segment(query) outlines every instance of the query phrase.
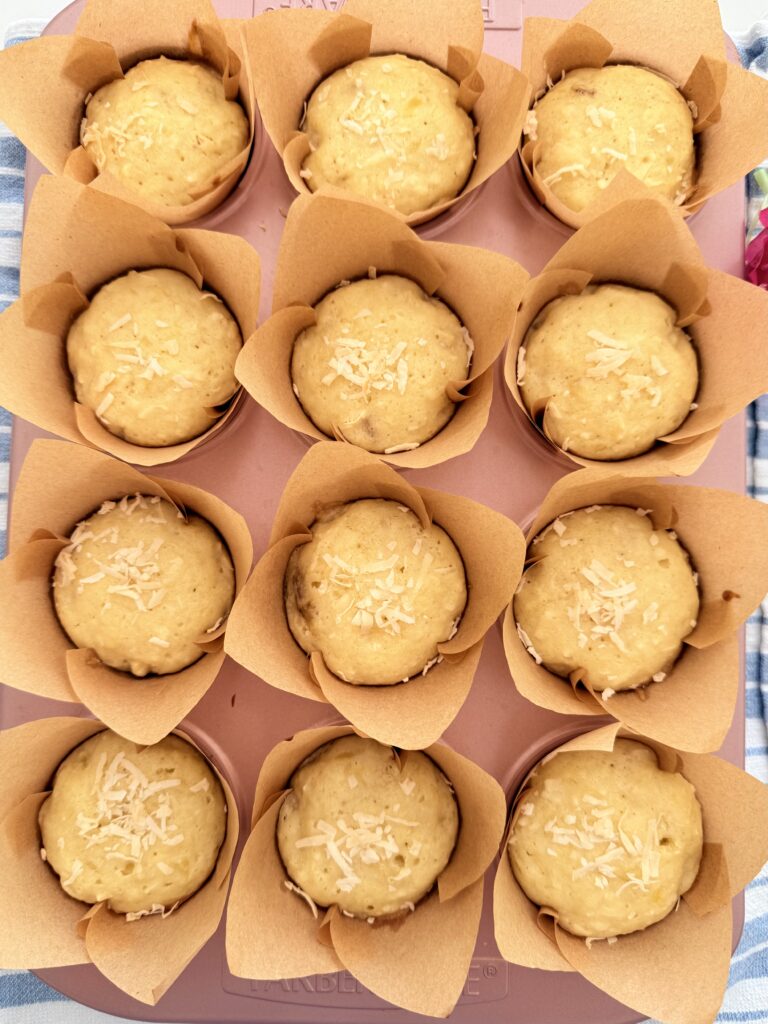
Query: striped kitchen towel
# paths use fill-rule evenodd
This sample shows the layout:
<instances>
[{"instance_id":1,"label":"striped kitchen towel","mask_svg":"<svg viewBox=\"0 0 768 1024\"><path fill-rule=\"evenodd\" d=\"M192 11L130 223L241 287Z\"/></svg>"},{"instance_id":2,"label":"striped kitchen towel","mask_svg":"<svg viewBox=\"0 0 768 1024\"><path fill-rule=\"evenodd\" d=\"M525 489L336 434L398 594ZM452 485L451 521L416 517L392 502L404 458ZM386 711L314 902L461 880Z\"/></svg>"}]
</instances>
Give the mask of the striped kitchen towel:
<instances>
[{"instance_id":1,"label":"striped kitchen towel","mask_svg":"<svg viewBox=\"0 0 768 1024\"><path fill-rule=\"evenodd\" d=\"M732 962L730 983L717 1024L743 1023L768 1024L768 867L746 891L746 925ZM0 1024L131 1024L83 1006L57 993L28 972L0 971ZM21 239L25 153L20 143L0 124L0 310L17 297ZM747 625L746 770L768 783L768 600ZM752 495L768 502L768 395L748 409L748 480ZM759 73L768 74L768 22L761 22L747 35L736 40L744 64ZM5 549L11 416L0 408L0 554ZM748 228L751 235L758 229L757 214L767 198L759 183L768 179L759 175L749 178ZM10 46L40 33L42 22L28 21L14 24L4 43Z\"/></svg>"}]
</instances>

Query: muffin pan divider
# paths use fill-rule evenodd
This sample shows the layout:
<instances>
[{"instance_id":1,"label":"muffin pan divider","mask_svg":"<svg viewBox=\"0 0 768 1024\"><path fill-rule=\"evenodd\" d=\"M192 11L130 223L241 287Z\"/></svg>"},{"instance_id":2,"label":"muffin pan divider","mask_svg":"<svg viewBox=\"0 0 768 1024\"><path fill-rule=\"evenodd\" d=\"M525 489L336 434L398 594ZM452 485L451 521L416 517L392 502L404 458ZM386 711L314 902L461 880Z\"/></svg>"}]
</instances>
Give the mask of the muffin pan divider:
<instances>
[{"instance_id":1,"label":"muffin pan divider","mask_svg":"<svg viewBox=\"0 0 768 1024\"><path fill-rule=\"evenodd\" d=\"M156 1007L144 1005L118 991L90 965L44 970L39 975L68 996L105 1011L137 1020L191 1024L318 1024L372 1024L384 1020L414 1024L426 1018L402 1011L371 995L347 973L271 982L246 981L232 976L225 965L223 924ZM261 760L275 744L302 729L340 724L335 710L274 690L228 659L217 680L181 726L212 760L232 786L243 821L248 821ZM500 628L490 630L469 698L443 739L496 777L510 799L535 761L579 732L606 723L603 718L558 715L529 703L516 692L504 658ZM252 533L257 558L264 552L284 484L306 450L306 443L249 399L213 440L162 470L162 475L210 490L245 516ZM483 916L475 954L461 999L450 1020L459 1024L544 1024L630 1024L641 1017L594 988L576 974L543 975L505 963L495 946L491 916L494 867L486 874ZM567 471L566 463L552 456L506 397L500 366L496 365L490 422L473 451L434 468L402 471L410 483L472 497L526 526L551 485ZM515 158L464 202L417 230L422 238L486 247L518 260L531 274L537 274L572 232L546 212L528 189ZM277 250L288 207L295 196L280 159L257 120L254 150L241 182L222 206L196 223L197 227L241 234L257 249L262 263L261 322L269 315ZM743 192L740 182L712 199L688 223L710 266L741 277L743 262ZM485 51L520 66L521 15L572 16L583 4L579 0L491 0L483 5L486 17ZM701 471L681 481L746 493L744 414L728 420ZM4 728L57 714L89 716L84 709L1 687L0 722ZM744 765L744 700L743 673L735 718L720 752L729 762ZM14 423L11 462L11 494L29 444L44 433L18 418ZM222 17L248 17L270 8L290 5L284 0L214 0ZM46 33L71 32L83 4L78 0L50 23ZM30 156L27 163L27 201L43 168ZM734 945L743 925L743 900L734 903ZM314 7L337 8L331 0L314 0Z\"/></svg>"}]
</instances>

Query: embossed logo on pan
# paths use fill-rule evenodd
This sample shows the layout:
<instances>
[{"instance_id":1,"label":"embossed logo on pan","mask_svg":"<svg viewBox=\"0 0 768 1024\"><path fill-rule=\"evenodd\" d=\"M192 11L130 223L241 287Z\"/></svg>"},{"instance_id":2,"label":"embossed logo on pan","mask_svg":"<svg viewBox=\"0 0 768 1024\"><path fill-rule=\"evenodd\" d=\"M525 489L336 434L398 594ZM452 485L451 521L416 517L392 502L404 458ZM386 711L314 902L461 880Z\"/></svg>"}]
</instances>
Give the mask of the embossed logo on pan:
<instances>
[{"instance_id":1,"label":"embossed logo on pan","mask_svg":"<svg viewBox=\"0 0 768 1024\"><path fill-rule=\"evenodd\" d=\"M361 1006L358 998L362 995L375 1000L361 983L347 972L289 979L266 981L240 979L231 975L223 961L222 968L222 988L227 992L268 1002L288 1003L316 1007L320 1004L323 1009L347 1009ZM509 964L498 958L476 957L470 966L461 998L461 1004L487 1004L505 999L509 993ZM401 1012L395 1007L380 1002L365 1009L376 1009L383 1014L396 1014Z\"/></svg>"},{"instance_id":2,"label":"embossed logo on pan","mask_svg":"<svg viewBox=\"0 0 768 1024\"><path fill-rule=\"evenodd\" d=\"M493 30L519 30L522 26L522 0L483 0L482 9L486 29ZM344 0L278 0L278 2L270 4L263 9L267 11L288 8L312 8L337 12L343 7Z\"/></svg>"}]
</instances>

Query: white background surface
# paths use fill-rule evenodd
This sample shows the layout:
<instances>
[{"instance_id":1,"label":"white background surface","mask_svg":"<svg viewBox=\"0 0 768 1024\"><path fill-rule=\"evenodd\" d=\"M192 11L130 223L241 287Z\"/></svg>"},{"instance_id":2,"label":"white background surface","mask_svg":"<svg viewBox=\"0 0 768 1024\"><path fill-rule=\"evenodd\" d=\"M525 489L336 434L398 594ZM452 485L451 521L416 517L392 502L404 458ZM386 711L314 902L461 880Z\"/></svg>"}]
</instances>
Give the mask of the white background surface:
<instances>
[{"instance_id":1,"label":"white background surface","mask_svg":"<svg viewBox=\"0 0 768 1024\"><path fill-rule=\"evenodd\" d=\"M4 36L7 28L13 21L25 18L40 18L48 20L67 5L66 0L0 0L0 42ZM732 34L747 31L755 21L768 18L768 0L720 0L721 14L726 31ZM165 0L156 0L160 4Z\"/></svg>"}]
</instances>

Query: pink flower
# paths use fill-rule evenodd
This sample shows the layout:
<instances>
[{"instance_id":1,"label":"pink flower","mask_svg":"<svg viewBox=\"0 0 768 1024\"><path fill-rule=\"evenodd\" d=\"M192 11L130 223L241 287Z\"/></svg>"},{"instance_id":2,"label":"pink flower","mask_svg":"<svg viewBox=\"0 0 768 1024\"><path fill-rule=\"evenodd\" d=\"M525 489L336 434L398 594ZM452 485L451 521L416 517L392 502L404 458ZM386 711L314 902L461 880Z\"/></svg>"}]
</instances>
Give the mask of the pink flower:
<instances>
[{"instance_id":1,"label":"pink flower","mask_svg":"<svg viewBox=\"0 0 768 1024\"><path fill-rule=\"evenodd\" d=\"M745 276L748 281L768 291L768 208L762 210L759 216L763 229L747 246L745 254Z\"/></svg>"}]
</instances>

